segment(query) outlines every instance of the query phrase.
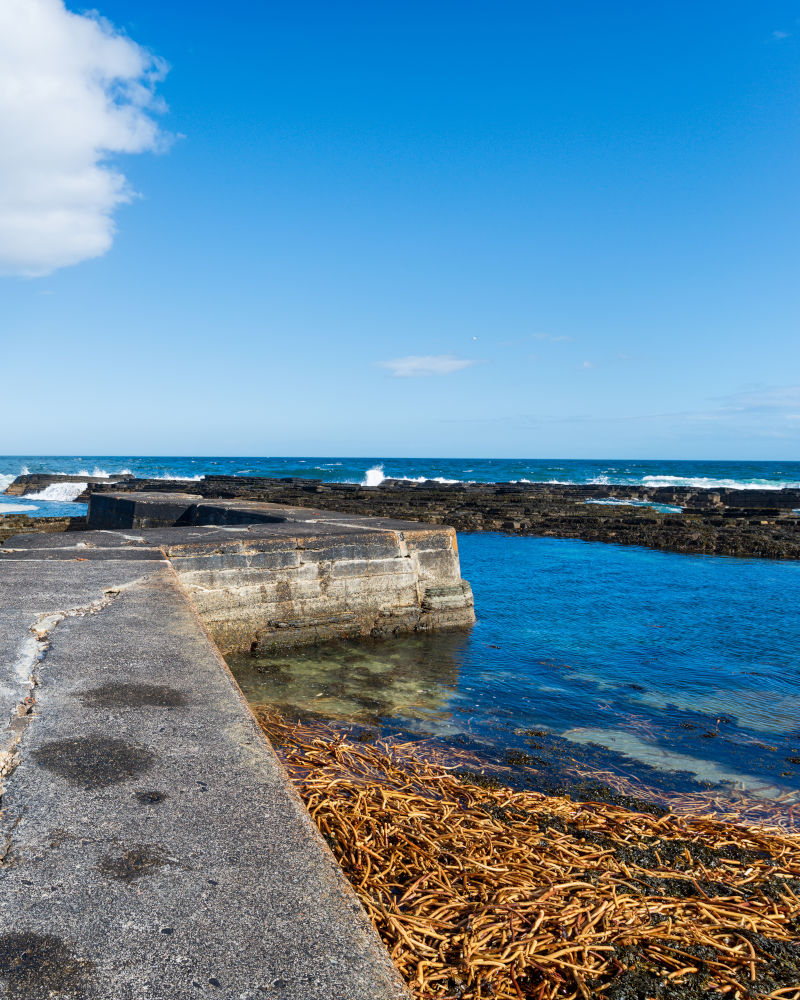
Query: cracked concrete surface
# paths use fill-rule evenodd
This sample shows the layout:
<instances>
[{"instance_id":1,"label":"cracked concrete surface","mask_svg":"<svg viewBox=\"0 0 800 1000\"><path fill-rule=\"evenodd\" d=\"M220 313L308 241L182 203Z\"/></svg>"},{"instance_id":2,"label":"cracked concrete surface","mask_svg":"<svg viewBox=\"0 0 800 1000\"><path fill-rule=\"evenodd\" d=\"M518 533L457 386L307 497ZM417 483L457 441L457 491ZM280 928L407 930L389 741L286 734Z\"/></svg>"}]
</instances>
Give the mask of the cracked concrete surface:
<instances>
[{"instance_id":1,"label":"cracked concrete surface","mask_svg":"<svg viewBox=\"0 0 800 1000\"><path fill-rule=\"evenodd\" d=\"M288 781L159 547L121 532L68 537L18 536L0 553L0 705L4 729L15 738L14 765L4 784L0 849L0 997L18 1000L131 1000L212 997L228 1000L383 1000L407 995L369 922Z\"/></svg>"}]
</instances>

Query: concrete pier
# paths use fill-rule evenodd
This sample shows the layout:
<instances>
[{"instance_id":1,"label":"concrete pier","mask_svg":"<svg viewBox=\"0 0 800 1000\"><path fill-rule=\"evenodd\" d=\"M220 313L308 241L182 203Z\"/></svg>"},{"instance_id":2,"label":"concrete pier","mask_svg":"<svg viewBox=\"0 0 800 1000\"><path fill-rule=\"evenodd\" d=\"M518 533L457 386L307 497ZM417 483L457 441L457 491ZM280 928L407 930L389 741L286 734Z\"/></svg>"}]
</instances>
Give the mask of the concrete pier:
<instances>
[{"instance_id":1,"label":"concrete pier","mask_svg":"<svg viewBox=\"0 0 800 1000\"><path fill-rule=\"evenodd\" d=\"M130 529L127 545L158 544L168 558L221 652L260 651L339 638L384 637L405 632L467 626L474 621L472 590L460 576L456 536L453 528L245 501L206 501L192 494L100 494L90 496L88 528ZM82 538L88 549L93 544L90 532ZM137 535L140 528L160 528Z\"/></svg>"},{"instance_id":2,"label":"concrete pier","mask_svg":"<svg viewBox=\"0 0 800 1000\"><path fill-rule=\"evenodd\" d=\"M0 848L0 996L21 1000L72 998L79 1000L169 1000L173 998L377 1000L407 996L386 952L253 719L203 622L233 647L292 630L302 640L352 632L395 608L402 629L472 620L472 606L447 529L425 527L356 517L315 519L312 512L233 504L199 512L195 498L173 498L188 526L141 528L147 500L139 496L130 529L15 536L0 547L0 670L2 813ZM253 625L289 602L297 616L287 624L274 617L261 634ZM346 621L325 622L316 617L327 593ZM268 589L271 573L284 574L288 590ZM242 612L230 631L222 626L224 609ZM92 516L110 518L113 504ZM150 520L169 516L150 507Z\"/></svg>"}]
</instances>

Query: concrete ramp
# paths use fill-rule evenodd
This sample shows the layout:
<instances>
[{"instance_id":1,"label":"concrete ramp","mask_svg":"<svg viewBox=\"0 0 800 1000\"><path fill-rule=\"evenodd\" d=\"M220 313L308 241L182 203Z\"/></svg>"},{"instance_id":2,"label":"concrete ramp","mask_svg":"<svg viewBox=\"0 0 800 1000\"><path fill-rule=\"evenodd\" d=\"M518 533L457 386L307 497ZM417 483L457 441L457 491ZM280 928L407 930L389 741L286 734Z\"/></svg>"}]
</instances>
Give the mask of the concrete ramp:
<instances>
[{"instance_id":1,"label":"concrete ramp","mask_svg":"<svg viewBox=\"0 0 800 1000\"><path fill-rule=\"evenodd\" d=\"M12 1000L172 1000L207 997L222 1000L377 1000L407 996L382 945L258 727L159 544L117 532L88 532L74 535L16 537L0 550L0 693L3 723L0 762L3 778L0 884L0 996Z\"/></svg>"}]
</instances>

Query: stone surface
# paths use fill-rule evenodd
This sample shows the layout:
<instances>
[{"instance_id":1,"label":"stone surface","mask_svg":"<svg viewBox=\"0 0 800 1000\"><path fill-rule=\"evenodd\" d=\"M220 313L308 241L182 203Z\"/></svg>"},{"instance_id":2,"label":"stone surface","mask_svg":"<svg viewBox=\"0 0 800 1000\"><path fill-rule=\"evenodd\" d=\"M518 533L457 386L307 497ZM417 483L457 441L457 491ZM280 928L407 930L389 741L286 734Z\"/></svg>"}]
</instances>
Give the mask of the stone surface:
<instances>
[{"instance_id":1,"label":"stone surface","mask_svg":"<svg viewBox=\"0 0 800 1000\"><path fill-rule=\"evenodd\" d=\"M383 637L404 632L467 626L475 621L470 585L461 579L455 531L451 528L427 526L414 522L327 513L255 502L205 501L193 494L102 494L91 495L88 519L90 527L126 529L129 547L135 547L137 536L163 549L221 652L260 651L339 638L363 636ZM81 538L85 549L101 542L102 536L91 530Z\"/></svg>"},{"instance_id":2,"label":"stone surface","mask_svg":"<svg viewBox=\"0 0 800 1000\"><path fill-rule=\"evenodd\" d=\"M51 485L63 483L114 484L133 478L132 476L98 477L80 475L52 474L27 474L18 476L5 490L8 495L23 496L42 491ZM84 503L88 496L88 490L75 499Z\"/></svg>"},{"instance_id":3,"label":"stone surface","mask_svg":"<svg viewBox=\"0 0 800 1000\"><path fill-rule=\"evenodd\" d=\"M0 754L3 782L0 852L0 996L16 999L133 1000L214 997L223 1000L377 1000L407 996L383 947L261 733L163 552L188 529L169 528L147 533L93 531L77 534L15 536L0 551L0 707L3 721ZM208 543L217 547L230 537L230 528L205 528Z\"/></svg>"},{"instance_id":4,"label":"stone surface","mask_svg":"<svg viewBox=\"0 0 800 1000\"><path fill-rule=\"evenodd\" d=\"M743 490L609 485L527 484L443 484L431 481L421 483L387 480L374 488L304 479L210 476L192 483L192 492L206 498L252 500L310 508L452 525L458 531L502 531L510 533L641 545L681 552L800 559L800 490ZM108 490L138 492L173 491L183 489L180 482L132 479L114 488L101 484L90 488L93 495ZM662 513L647 507L586 504L586 500L633 499L684 507L681 513Z\"/></svg>"},{"instance_id":5,"label":"stone surface","mask_svg":"<svg viewBox=\"0 0 800 1000\"><path fill-rule=\"evenodd\" d=\"M458 531L491 531L639 545L694 554L717 554L800 559L800 490L746 490L608 485L530 484L446 484L386 480L376 488L304 479L210 476L192 483L192 490L202 498L238 499L452 525ZM89 485L86 495L121 490L134 492L181 491L186 485L178 481L129 479L114 486L104 482ZM680 513L661 513L650 508L586 503L586 500L635 499L684 507Z\"/></svg>"},{"instance_id":6,"label":"stone surface","mask_svg":"<svg viewBox=\"0 0 800 1000\"><path fill-rule=\"evenodd\" d=\"M13 535L32 531L52 533L79 530L83 530L86 526L86 516L68 517L47 517L33 518L25 514L7 514L0 516L0 544Z\"/></svg>"}]
</instances>

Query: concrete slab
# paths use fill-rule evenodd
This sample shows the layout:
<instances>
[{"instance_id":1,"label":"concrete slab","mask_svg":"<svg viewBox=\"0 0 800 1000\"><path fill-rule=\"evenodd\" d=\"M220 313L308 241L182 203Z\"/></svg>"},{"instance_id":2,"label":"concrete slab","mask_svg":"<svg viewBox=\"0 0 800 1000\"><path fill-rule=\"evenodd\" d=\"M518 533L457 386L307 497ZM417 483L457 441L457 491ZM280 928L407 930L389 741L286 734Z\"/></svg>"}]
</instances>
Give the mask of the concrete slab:
<instances>
[{"instance_id":1,"label":"concrete slab","mask_svg":"<svg viewBox=\"0 0 800 1000\"><path fill-rule=\"evenodd\" d=\"M16 999L130 1000L205 997L244 1000L267 998L373 1000L407 996L381 944L268 745L164 556L143 561L124 558L117 543L100 548L106 558L63 558L70 544L38 546L31 540L12 539L11 549L27 550L26 558L6 558L0 569L0 650L6 684L1 686L6 735L15 737L1 804L4 840L0 840L0 995Z\"/></svg>"},{"instance_id":2,"label":"concrete slab","mask_svg":"<svg viewBox=\"0 0 800 1000\"><path fill-rule=\"evenodd\" d=\"M227 1000L396 1000L408 996L383 946L249 711L218 650L467 624L474 620L471 590L460 577L455 534L451 528L239 501L210 502L193 495L93 496L87 532L17 535L0 547L0 939L0 996L13 1000L168 1000L207 996Z\"/></svg>"}]
</instances>

